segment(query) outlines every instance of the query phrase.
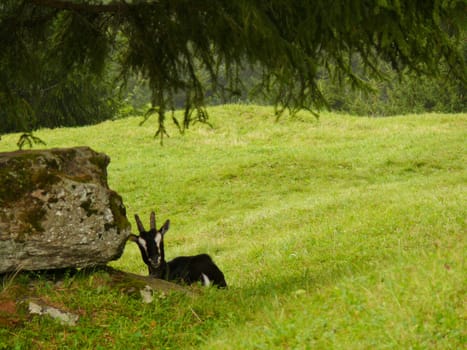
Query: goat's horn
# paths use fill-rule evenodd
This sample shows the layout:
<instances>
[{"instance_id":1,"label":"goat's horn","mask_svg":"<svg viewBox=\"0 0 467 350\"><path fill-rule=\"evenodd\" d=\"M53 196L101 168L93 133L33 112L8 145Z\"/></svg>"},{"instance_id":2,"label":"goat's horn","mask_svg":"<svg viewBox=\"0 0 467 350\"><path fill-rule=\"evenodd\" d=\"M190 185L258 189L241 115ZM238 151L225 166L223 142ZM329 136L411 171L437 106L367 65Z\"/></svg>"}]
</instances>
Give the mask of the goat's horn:
<instances>
[{"instance_id":1,"label":"goat's horn","mask_svg":"<svg viewBox=\"0 0 467 350\"><path fill-rule=\"evenodd\" d=\"M156 230L156 224L155 213L153 210L150 215L150 229L152 230Z\"/></svg>"},{"instance_id":2,"label":"goat's horn","mask_svg":"<svg viewBox=\"0 0 467 350\"><path fill-rule=\"evenodd\" d=\"M139 232L141 233L145 232L144 226L143 225L138 215L136 213L135 215L135 219L138 229Z\"/></svg>"}]
</instances>

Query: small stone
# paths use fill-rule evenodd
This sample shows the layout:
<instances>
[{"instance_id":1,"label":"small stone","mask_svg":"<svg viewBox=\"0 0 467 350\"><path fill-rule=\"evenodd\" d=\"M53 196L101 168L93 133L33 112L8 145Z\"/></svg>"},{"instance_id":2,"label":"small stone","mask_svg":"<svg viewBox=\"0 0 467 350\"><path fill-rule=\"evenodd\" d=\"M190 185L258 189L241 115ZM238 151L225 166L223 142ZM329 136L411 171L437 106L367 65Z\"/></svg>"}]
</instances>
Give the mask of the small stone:
<instances>
[{"instance_id":1,"label":"small stone","mask_svg":"<svg viewBox=\"0 0 467 350\"><path fill-rule=\"evenodd\" d=\"M154 299L153 294L153 290L150 286L146 285L144 289L140 290L140 294L142 298L143 303L151 303Z\"/></svg>"},{"instance_id":2,"label":"small stone","mask_svg":"<svg viewBox=\"0 0 467 350\"><path fill-rule=\"evenodd\" d=\"M54 319L58 320L62 325L72 326L76 325L79 318L79 316L71 313L65 312L56 308L52 307L46 307L45 313L50 316Z\"/></svg>"},{"instance_id":3,"label":"small stone","mask_svg":"<svg viewBox=\"0 0 467 350\"><path fill-rule=\"evenodd\" d=\"M60 310L54 307L48 306L46 305L42 306L34 302L30 301L28 307L30 314L47 315L58 321L63 325L72 326L76 326L79 316L71 313Z\"/></svg>"},{"instance_id":4,"label":"small stone","mask_svg":"<svg viewBox=\"0 0 467 350\"><path fill-rule=\"evenodd\" d=\"M39 305L33 302L29 302L28 309L30 314L35 314L42 315L42 307Z\"/></svg>"}]
</instances>

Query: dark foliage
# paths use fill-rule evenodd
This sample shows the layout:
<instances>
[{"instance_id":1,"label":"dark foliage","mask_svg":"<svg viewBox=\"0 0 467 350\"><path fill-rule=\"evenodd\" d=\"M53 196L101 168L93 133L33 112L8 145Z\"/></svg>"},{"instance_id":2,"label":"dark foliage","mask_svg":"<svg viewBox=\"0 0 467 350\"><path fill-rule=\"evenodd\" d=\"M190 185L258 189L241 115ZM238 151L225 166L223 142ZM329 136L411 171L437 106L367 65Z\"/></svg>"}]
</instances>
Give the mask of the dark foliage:
<instances>
[{"instance_id":1,"label":"dark foliage","mask_svg":"<svg viewBox=\"0 0 467 350\"><path fill-rule=\"evenodd\" d=\"M334 82L347 82L351 87L364 88L369 86L352 64L352 58L359 55L367 77L379 78L385 75L378 62L386 62L397 72L409 71L424 75L437 75L442 61L453 76L465 83L465 64L462 52L458 51L459 30L465 23L466 1L447 0L355 1L330 2L326 0L254 0L242 1L220 0L109 0L5 0L0 5L0 39L2 46L0 57L0 103L5 117L18 128L29 129L33 127L24 116L34 115L41 92L57 83L42 73L48 69L64 74L71 86L66 94L62 88L55 93L55 104L64 107L75 93L71 82L78 81L75 74L103 74L108 57L117 57L119 76L127 79L136 73L145 78L151 92L152 112L158 116L159 136L163 137L166 112L175 107L174 96L184 95L185 112L184 121L175 121L183 131L195 120L206 121L205 98L207 89L235 95L243 89L239 73L246 66L261 67L257 90L271 96L279 113L285 108L292 110L305 109L318 110L328 104L317 81L324 73ZM24 95L25 87L32 85L32 97Z\"/></svg>"},{"instance_id":2,"label":"dark foliage","mask_svg":"<svg viewBox=\"0 0 467 350\"><path fill-rule=\"evenodd\" d=\"M103 67L103 61L96 62L97 48L88 48L87 38L93 36L87 20L77 21L69 15L48 9L37 7L22 1L5 1L0 6L0 40L2 47L0 54L0 133L5 133L18 131L27 132L42 127L75 126L95 123L110 118L115 112L117 105L113 86L108 73ZM80 32L81 42L68 36ZM85 53L86 49L95 51ZM28 142L35 139L27 138ZM67 27L71 31L64 31ZM106 57L102 54L101 59Z\"/></svg>"}]
</instances>

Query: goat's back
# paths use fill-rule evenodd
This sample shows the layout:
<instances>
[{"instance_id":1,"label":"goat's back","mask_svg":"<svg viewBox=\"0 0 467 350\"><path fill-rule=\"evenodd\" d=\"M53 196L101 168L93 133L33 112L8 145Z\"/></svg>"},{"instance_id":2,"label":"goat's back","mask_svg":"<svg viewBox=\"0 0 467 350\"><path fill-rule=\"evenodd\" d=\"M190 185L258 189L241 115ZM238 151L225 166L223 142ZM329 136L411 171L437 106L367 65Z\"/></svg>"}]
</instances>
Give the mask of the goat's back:
<instances>
[{"instance_id":1,"label":"goat's back","mask_svg":"<svg viewBox=\"0 0 467 350\"><path fill-rule=\"evenodd\" d=\"M168 262L169 275L167 279L171 280L180 281L187 284L191 284L199 281L204 282L203 275L204 274L214 286L225 288L227 286L224 275L207 253L194 256L180 256Z\"/></svg>"}]
</instances>

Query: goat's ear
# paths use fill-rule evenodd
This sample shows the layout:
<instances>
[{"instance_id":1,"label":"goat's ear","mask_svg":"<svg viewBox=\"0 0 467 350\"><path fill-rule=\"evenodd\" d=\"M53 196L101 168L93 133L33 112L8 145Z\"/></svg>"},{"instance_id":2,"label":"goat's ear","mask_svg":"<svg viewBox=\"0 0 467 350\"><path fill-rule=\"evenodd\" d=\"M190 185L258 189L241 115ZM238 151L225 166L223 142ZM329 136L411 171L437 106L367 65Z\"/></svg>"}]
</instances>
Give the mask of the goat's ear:
<instances>
[{"instance_id":1,"label":"goat's ear","mask_svg":"<svg viewBox=\"0 0 467 350\"><path fill-rule=\"evenodd\" d=\"M162 235L166 235L164 234L169 230L170 224L170 220L166 220L166 221L160 229L159 231Z\"/></svg>"},{"instance_id":2,"label":"goat's ear","mask_svg":"<svg viewBox=\"0 0 467 350\"><path fill-rule=\"evenodd\" d=\"M133 234L129 234L131 235L128 237L128 241L129 240L136 243L138 242L138 239L139 237Z\"/></svg>"}]
</instances>

